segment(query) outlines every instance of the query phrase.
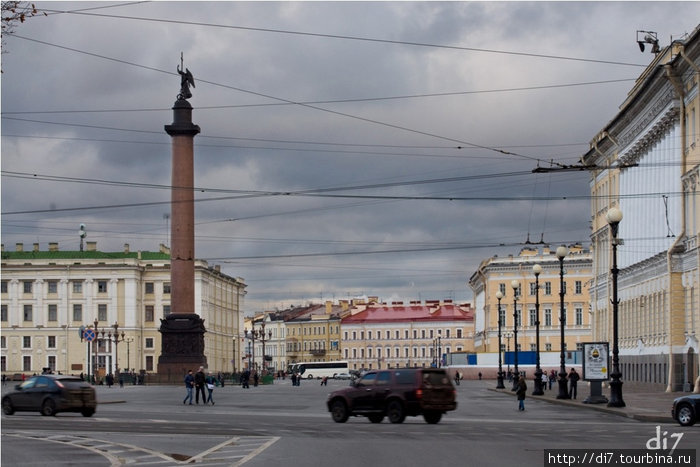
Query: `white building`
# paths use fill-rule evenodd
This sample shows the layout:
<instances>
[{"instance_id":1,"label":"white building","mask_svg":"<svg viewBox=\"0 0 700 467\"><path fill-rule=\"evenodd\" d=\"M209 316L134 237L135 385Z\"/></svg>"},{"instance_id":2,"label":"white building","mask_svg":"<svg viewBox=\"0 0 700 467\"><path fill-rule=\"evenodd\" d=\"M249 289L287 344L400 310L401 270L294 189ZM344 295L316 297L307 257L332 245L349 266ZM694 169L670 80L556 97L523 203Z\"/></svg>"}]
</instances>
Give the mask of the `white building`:
<instances>
[{"instance_id":1,"label":"white building","mask_svg":"<svg viewBox=\"0 0 700 467\"><path fill-rule=\"evenodd\" d=\"M128 369L155 373L161 348L160 320L170 312L170 253L163 245L159 252L131 252L127 244L122 252L99 252L95 242L88 242L86 251L60 251L56 243L50 243L48 251L40 251L38 243L29 252L19 243L11 253L2 248L2 262L0 334L1 366L2 374L39 373L46 367L56 372L76 374L90 372L98 376ZM205 354L211 371L231 372L234 368L232 359L241 353L241 340L234 337L242 335L243 320L241 311L246 287L242 279L224 275L218 266L210 268L205 261L197 260L195 264L195 313L205 320ZM97 338L89 349L92 365L88 368L88 344L80 338L80 327L94 328L97 320ZM119 337L118 342L114 342L115 329Z\"/></svg>"}]
</instances>

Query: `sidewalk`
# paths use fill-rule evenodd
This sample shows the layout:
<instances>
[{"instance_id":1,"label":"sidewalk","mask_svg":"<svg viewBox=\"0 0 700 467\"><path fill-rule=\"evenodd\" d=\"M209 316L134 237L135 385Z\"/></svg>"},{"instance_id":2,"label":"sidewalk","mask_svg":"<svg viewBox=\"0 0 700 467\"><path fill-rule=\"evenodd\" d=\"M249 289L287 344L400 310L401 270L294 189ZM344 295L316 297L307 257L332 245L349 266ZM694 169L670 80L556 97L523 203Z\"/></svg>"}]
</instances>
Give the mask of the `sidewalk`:
<instances>
[{"instance_id":1,"label":"sidewalk","mask_svg":"<svg viewBox=\"0 0 700 467\"><path fill-rule=\"evenodd\" d=\"M640 421L660 423L675 423L671 417L672 400L691 393L679 392L650 392L630 384L628 388L623 382L622 391L622 398L626 406L621 408L608 407L606 403L590 404L582 402L590 396L590 386L584 381L579 382L577 399L573 400L567 399L557 399L558 387L555 383L551 390L547 389L542 396L533 396L534 382L528 378L528 385L527 400L542 400L547 402L579 408L599 411L635 419ZM515 392L511 391L512 383L506 380L503 382L507 389L496 389L497 382L493 380L493 387L488 390L515 396ZM603 388L602 394L609 399L610 395L610 388Z\"/></svg>"}]
</instances>

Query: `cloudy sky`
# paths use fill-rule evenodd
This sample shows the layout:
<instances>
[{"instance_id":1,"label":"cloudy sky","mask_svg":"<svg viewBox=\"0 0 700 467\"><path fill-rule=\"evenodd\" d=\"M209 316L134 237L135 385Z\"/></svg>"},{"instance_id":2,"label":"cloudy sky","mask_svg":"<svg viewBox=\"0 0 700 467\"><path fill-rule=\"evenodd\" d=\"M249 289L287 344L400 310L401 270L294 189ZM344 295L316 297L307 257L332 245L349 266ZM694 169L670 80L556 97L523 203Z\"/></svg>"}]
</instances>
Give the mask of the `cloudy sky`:
<instances>
[{"instance_id":1,"label":"cloudy sky","mask_svg":"<svg viewBox=\"0 0 700 467\"><path fill-rule=\"evenodd\" d=\"M385 300L472 299L467 280L485 257L518 253L527 240L554 245L587 242L589 235L588 173L581 172L532 173L533 168L576 164L595 134L611 119L653 54L638 49L637 30L656 31L662 47L693 30L700 15L700 3L640 2L384 2L36 2L41 14L17 26L4 40L2 59L2 239L5 248L58 241L62 250L77 250L79 223L87 224L88 236L103 251L120 251L127 242L133 250L155 250L168 240L171 140L162 127L172 122L172 106L179 91L180 54L195 78L193 121L203 130L195 139L196 255L248 283L247 313L316 301L375 295Z\"/></svg>"}]
</instances>

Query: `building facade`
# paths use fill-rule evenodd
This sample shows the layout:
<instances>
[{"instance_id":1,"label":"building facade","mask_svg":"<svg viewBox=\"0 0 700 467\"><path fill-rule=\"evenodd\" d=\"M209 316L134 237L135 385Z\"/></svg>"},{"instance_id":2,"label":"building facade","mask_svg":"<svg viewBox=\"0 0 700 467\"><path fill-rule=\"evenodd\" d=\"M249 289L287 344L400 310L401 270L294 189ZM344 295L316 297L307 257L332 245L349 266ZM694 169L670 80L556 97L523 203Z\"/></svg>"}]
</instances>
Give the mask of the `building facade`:
<instances>
[{"instance_id":1,"label":"building facade","mask_svg":"<svg viewBox=\"0 0 700 467\"><path fill-rule=\"evenodd\" d=\"M357 304L350 308L349 313L342 320L341 328L342 342L342 359L347 360L351 370L408 367L425 367L444 364L445 356L450 353L470 351L470 345L474 320L473 310L469 304L457 305L449 301L428 301L424 304L420 302L393 302L389 304L370 301L368 304Z\"/></svg>"},{"instance_id":2,"label":"building facade","mask_svg":"<svg viewBox=\"0 0 700 467\"><path fill-rule=\"evenodd\" d=\"M2 248L1 330L1 362L3 374L26 373L40 373L44 368L71 374L89 373L99 377L116 371L155 372L161 349L160 320L170 313L170 258L168 249L162 245L159 252L131 252L127 244L122 252L100 252L95 242L88 242L86 251L60 251L56 243L49 244L49 251L41 251L36 243L29 252L19 243L11 253ZM240 340L235 338L241 333L243 322L241 311L246 287L242 279L230 277L203 261L197 259L195 267L195 313L205 320L205 351L209 369L215 372L229 372L233 371L232 356L241 353ZM81 338L81 328L96 331L96 339L89 344Z\"/></svg>"},{"instance_id":3,"label":"building facade","mask_svg":"<svg viewBox=\"0 0 700 467\"><path fill-rule=\"evenodd\" d=\"M497 292L502 294L500 308L501 330L502 334L500 351L515 350L515 340L510 347L510 341L514 334L514 325L517 319L517 351L535 351L537 346L536 337L536 321L540 320L540 352L561 352L560 314L561 310L560 264L555 252L546 246L540 251L536 248L523 248L518 256L494 257L484 260L470 278L469 285L473 292L475 304L474 350L478 353L497 353L499 320ZM589 289L592 267L592 255L579 245L569 246L568 254L564 259L564 304L565 322L564 335L565 351L581 350L583 343L592 341L592 326L589 310ZM539 295L533 267L538 263L542 269L539 278ZM514 290L511 283L515 280L519 284L518 290ZM539 300L539 318L536 304Z\"/></svg>"},{"instance_id":4,"label":"building facade","mask_svg":"<svg viewBox=\"0 0 700 467\"><path fill-rule=\"evenodd\" d=\"M700 210L698 195L700 149L698 145L700 102L698 95L698 81L700 74L700 28L693 33L662 48L639 78L620 107L620 111L592 140L589 151L582 157L583 164L591 168L591 247L594 254L594 271L591 292L595 339L613 342L612 289L610 269L612 262L611 233L605 217L609 209L616 206L623 214L618 236L624 243L617 247L618 273L620 367L623 381L643 383L670 391L694 389L700 393L699 349L700 319L698 295L700 251L697 244Z\"/></svg>"},{"instance_id":5,"label":"building facade","mask_svg":"<svg viewBox=\"0 0 700 467\"><path fill-rule=\"evenodd\" d=\"M302 362L325 362L341 360L340 326L343 309L343 305L334 305L331 301L324 304L312 305L292 312L285 317L286 335L286 347L287 365Z\"/></svg>"}]
</instances>

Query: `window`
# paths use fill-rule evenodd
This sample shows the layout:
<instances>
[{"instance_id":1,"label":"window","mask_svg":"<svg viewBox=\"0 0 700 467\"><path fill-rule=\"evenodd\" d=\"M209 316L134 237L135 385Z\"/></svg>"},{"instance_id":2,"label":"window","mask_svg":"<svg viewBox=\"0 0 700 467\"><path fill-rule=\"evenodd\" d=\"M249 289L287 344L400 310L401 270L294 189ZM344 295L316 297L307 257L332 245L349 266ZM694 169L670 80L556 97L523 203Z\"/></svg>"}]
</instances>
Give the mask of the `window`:
<instances>
[{"instance_id":1,"label":"window","mask_svg":"<svg viewBox=\"0 0 700 467\"><path fill-rule=\"evenodd\" d=\"M424 339L426 338L426 332L425 330L421 330L421 338Z\"/></svg>"},{"instance_id":2,"label":"window","mask_svg":"<svg viewBox=\"0 0 700 467\"><path fill-rule=\"evenodd\" d=\"M97 280L98 293L107 293L107 281L103 280L99 280L98 282Z\"/></svg>"},{"instance_id":3,"label":"window","mask_svg":"<svg viewBox=\"0 0 700 467\"><path fill-rule=\"evenodd\" d=\"M56 348L56 336L48 336L47 339L47 348Z\"/></svg>"},{"instance_id":4,"label":"window","mask_svg":"<svg viewBox=\"0 0 700 467\"><path fill-rule=\"evenodd\" d=\"M55 304L49 304L48 307L48 311L47 320L51 322L52 321L57 321L57 305Z\"/></svg>"},{"instance_id":5,"label":"window","mask_svg":"<svg viewBox=\"0 0 700 467\"><path fill-rule=\"evenodd\" d=\"M533 308L529 310L529 325L532 326L536 326L537 318L536 310Z\"/></svg>"},{"instance_id":6,"label":"window","mask_svg":"<svg viewBox=\"0 0 700 467\"><path fill-rule=\"evenodd\" d=\"M154 292L154 283L152 282L146 282L145 285L145 293L148 294L153 294Z\"/></svg>"},{"instance_id":7,"label":"window","mask_svg":"<svg viewBox=\"0 0 700 467\"><path fill-rule=\"evenodd\" d=\"M22 371L24 371L28 372L32 371L31 364L31 356L23 356L23 365Z\"/></svg>"},{"instance_id":8,"label":"window","mask_svg":"<svg viewBox=\"0 0 700 467\"><path fill-rule=\"evenodd\" d=\"M462 338L462 329L457 329L457 338L460 339Z\"/></svg>"},{"instance_id":9,"label":"window","mask_svg":"<svg viewBox=\"0 0 700 467\"><path fill-rule=\"evenodd\" d=\"M500 283L499 286L499 290L504 297L506 296L506 284L504 283Z\"/></svg>"},{"instance_id":10,"label":"window","mask_svg":"<svg viewBox=\"0 0 700 467\"><path fill-rule=\"evenodd\" d=\"M7 370L6 360L6 356L1 356L0 359L0 369L2 372L6 372Z\"/></svg>"},{"instance_id":11,"label":"window","mask_svg":"<svg viewBox=\"0 0 700 467\"><path fill-rule=\"evenodd\" d=\"M154 348L154 338L152 338L148 337L150 338L145 338L145 348L150 349Z\"/></svg>"},{"instance_id":12,"label":"window","mask_svg":"<svg viewBox=\"0 0 700 467\"><path fill-rule=\"evenodd\" d=\"M506 312L505 308L501 308L499 312L499 318L501 326L505 326L506 324Z\"/></svg>"},{"instance_id":13,"label":"window","mask_svg":"<svg viewBox=\"0 0 700 467\"><path fill-rule=\"evenodd\" d=\"M49 294L56 294L58 291L58 282L56 281L48 281L47 285Z\"/></svg>"},{"instance_id":14,"label":"window","mask_svg":"<svg viewBox=\"0 0 700 467\"><path fill-rule=\"evenodd\" d=\"M575 282L575 294L581 294L582 292L582 281L578 280L576 281Z\"/></svg>"},{"instance_id":15,"label":"window","mask_svg":"<svg viewBox=\"0 0 700 467\"><path fill-rule=\"evenodd\" d=\"M545 326L552 326L552 312L551 308L546 308L545 311Z\"/></svg>"},{"instance_id":16,"label":"window","mask_svg":"<svg viewBox=\"0 0 700 467\"><path fill-rule=\"evenodd\" d=\"M3 304L1 305L0 306L0 321L6 322L7 320L8 322L8 310L7 305Z\"/></svg>"},{"instance_id":17,"label":"window","mask_svg":"<svg viewBox=\"0 0 700 467\"><path fill-rule=\"evenodd\" d=\"M530 351L534 351L533 352L537 350L536 348L536 344L532 343L530 345Z\"/></svg>"},{"instance_id":18,"label":"window","mask_svg":"<svg viewBox=\"0 0 700 467\"><path fill-rule=\"evenodd\" d=\"M146 322L153 322L154 320L154 306L152 305L146 305L145 308L145 316L144 318Z\"/></svg>"},{"instance_id":19,"label":"window","mask_svg":"<svg viewBox=\"0 0 700 467\"><path fill-rule=\"evenodd\" d=\"M372 338L372 331L368 331L368 340L371 340Z\"/></svg>"},{"instance_id":20,"label":"window","mask_svg":"<svg viewBox=\"0 0 700 467\"><path fill-rule=\"evenodd\" d=\"M562 285L560 282L560 287L564 288L563 289L562 291L565 295L567 292L567 284L565 280Z\"/></svg>"},{"instance_id":21,"label":"window","mask_svg":"<svg viewBox=\"0 0 700 467\"><path fill-rule=\"evenodd\" d=\"M107 304L98 304L98 320L100 321L104 321L104 322L108 321L107 314Z\"/></svg>"},{"instance_id":22,"label":"window","mask_svg":"<svg viewBox=\"0 0 700 467\"><path fill-rule=\"evenodd\" d=\"M168 282L167 282L163 284L163 293L166 294L170 294L171 292L171 284Z\"/></svg>"},{"instance_id":23,"label":"window","mask_svg":"<svg viewBox=\"0 0 700 467\"><path fill-rule=\"evenodd\" d=\"M7 281L3 281L1 282L0 283L0 293L7 293L8 291L7 285Z\"/></svg>"},{"instance_id":24,"label":"window","mask_svg":"<svg viewBox=\"0 0 700 467\"><path fill-rule=\"evenodd\" d=\"M26 293L32 293L32 282L30 281L23 281L23 292Z\"/></svg>"},{"instance_id":25,"label":"window","mask_svg":"<svg viewBox=\"0 0 700 467\"><path fill-rule=\"evenodd\" d=\"M82 305L80 304L74 304L73 307L73 321L78 322L82 322L83 318L82 317Z\"/></svg>"},{"instance_id":26,"label":"window","mask_svg":"<svg viewBox=\"0 0 700 467\"><path fill-rule=\"evenodd\" d=\"M48 356L48 366L52 372L55 372L56 370L56 356L55 356L51 355L53 356Z\"/></svg>"},{"instance_id":27,"label":"window","mask_svg":"<svg viewBox=\"0 0 700 467\"><path fill-rule=\"evenodd\" d=\"M29 336L23 336L22 339L22 347L23 349L27 349L31 348L31 337Z\"/></svg>"},{"instance_id":28,"label":"window","mask_svg":"<svg viewBox=\"0 0 700 467\"><path fill-rule=\"evenodd\" d=\"M171 310L171 309L170 305L163 305L163 316L167 316L170 314Z\"/></svg>"},{"instance_id":29,"label":"window","mask_svg":"<svg viewBox=\"0 0 700 467\"><path fill-rule=\"evenodd\" d=\"M0 336L0 348L6 349L6 336Z\"/></svg>"},{"instance_id":30,"label":"window","mask_svg":"<svg viewBox=\"0 0 700 467\"><path fill-rule=\"evenodd\" d=\"M581 307L577 307L576 309L575 307L575 323L578 327L579 326L583 325L583 310Z\"/></svg>"},{"instance_id":31,"label":"window","mask_svg":"<svg viewBox=\"0 0 700 467\"><path fill-rule=\"evenodd\" d=\"M357 340L357 333L358 332L354 331L352 333L352 340Z\"/></svg>"},{"instance_id":32,"label":"window","mask_svg":"<svg viewBox=\"0 0 700 467\"><path fill-rule=\"evenodd\" d=\"M534 296L537 294L537 284L533 282L529 283L530 289L529 295Z\"/></svg>"},{"instance_id":33,"label":"window","mask_svg":"<svg viewBox=\"0 0 700 467\"><path fill-rule=\"evenodd\" d=\"M73 293L78 294L82 293L82 282L78 281L72 281L72 289Z\"/></svg>"},{"instance_id":34,"label":"window","mask_svg":"<svg viewBox=\"0 0 700 467\"><path fill-rule=\"evenodd\" d=\"M386 333L386 339L390 339L390 331L387 330Z\"/></svg>"},{"instance_id":35,"label":"window","mask_svg":"<svg viewBox=\"0 0 700 467\"><path fill-rule=\"evenodd\" d=\"M546 281L544 285L545 295L552 295L552 285L550 281Z\"/></svg>"},{"instance_id":36,"label":"window","mask_svg":"<svg viewBox=\"0 0 700 467\"><path fill-rule=\"evenodd\" d=\"M522 309L518 310L516 308L516 325L517 327L521 327L522 325Z\"/></svg>"},{"instance_id":37,"label":"window","mask_svg":"<svg viewBox=\"0 0 700 467\"><path fill-rule=\"evenodd\" d=\"M146 371L153 371L154 366L153 364L154 360L153 356L146 356Z\"/></svg>"},{"instance_id":38,"label":"window","mask_svg":"<svg viewBox=\"0 0 700 467\"><path fill-rule=\"evenodd\" d=\"M32 309L32 305L24 305L23 308L23 321L32 321L33 319Z\"/></svg>"},{"instance_id":39,"label":"window","mask_svg":"<svg viewBox=\"0 0 700 467\"><path fill-rule=\"evenodd\" d=\"M552 351L552 344L550 343L546 343L545 346L545 351Z\"/></svg>"}]
</instances>

